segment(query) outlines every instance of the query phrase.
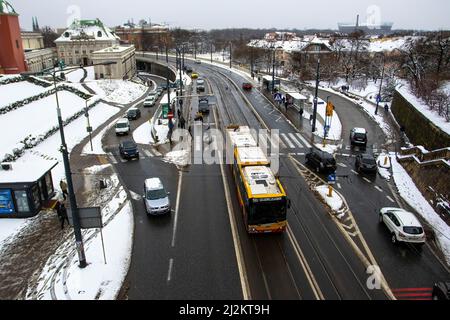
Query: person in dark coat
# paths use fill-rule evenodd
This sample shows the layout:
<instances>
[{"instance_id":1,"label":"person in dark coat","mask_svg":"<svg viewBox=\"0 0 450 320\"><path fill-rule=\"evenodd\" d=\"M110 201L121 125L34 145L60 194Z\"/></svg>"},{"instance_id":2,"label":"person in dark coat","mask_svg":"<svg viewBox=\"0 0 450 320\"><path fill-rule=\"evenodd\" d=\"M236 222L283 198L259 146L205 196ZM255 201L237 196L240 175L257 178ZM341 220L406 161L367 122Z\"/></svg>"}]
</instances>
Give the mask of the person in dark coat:
<instances>
[{"instance_id":1,"label":"person in dark coat","mask_svg":"<svg viewBox=\"0 0 450 320\"><path fill-rule=\"evenodd\" d=\"M66 220L68 225L69 223L69 222L67 214L67 210L63 202L57 202L56 209L56 213L57 211L58 218L61 224L61 230L64 229L64 224Z\"/></svg>"},{"instance_id":2,"label":"person in dark coat","mask_svg":"<svg viewBox=\"0 0 450 320\"><path fill-rule=\"evenodd\" d=\"M61 180L60 183L60 187L63 194L64 200L66 200L68 193L68 188L66 182L63 180Z\"/></svg>"},{"instance_id":3,"label":"person in dark coat","mask_svg":"<svg viewBox=\"0 0 450 320\"><path fill-rule=\"evenodd\" d=\"M186 122L183 116L181 115L179 122L180 126L181 129L185 129L185 122Z\"/></svg>"}]
</instances>

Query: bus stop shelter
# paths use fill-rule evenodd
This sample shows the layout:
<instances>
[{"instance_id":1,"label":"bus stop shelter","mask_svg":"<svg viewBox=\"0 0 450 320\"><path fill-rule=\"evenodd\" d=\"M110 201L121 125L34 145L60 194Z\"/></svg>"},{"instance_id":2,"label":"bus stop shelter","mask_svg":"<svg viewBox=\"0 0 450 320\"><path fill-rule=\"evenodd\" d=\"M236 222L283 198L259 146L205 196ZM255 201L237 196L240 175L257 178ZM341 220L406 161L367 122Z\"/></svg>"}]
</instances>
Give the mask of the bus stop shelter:
<instances>
[{"instance_id":1,"label":"bus stop shelter","mask_svg":"<svg viewBox=\"0 0 450 320\"><path fill-rule=\"evenodd\" d=\"M36 157L25 161L18 161L10 163L4 163L0 164L0 218L27 218L37 215L40 211L49 201L54 196L55 192L51 170L59 163L54 160L47 160L40 157Z\"/></svg>"}]
</instances>

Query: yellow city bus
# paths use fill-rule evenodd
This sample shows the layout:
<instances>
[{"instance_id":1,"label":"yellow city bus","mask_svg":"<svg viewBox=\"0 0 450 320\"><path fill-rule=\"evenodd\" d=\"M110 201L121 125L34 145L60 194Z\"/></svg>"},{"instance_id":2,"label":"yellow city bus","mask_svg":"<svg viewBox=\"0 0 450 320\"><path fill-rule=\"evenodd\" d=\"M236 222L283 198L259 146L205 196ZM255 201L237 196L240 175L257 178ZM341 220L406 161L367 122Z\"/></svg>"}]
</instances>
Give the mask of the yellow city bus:
<instances>
[{"instance_id":1,"label":"yellow city bus","mask_svg":"<svg viewBox=\"0 0 450 320\"><path fill-rule=\"evenodd\" d=\"M244 222L249 233L262 233L283 232L287 225L287 210L290 205L290 202L279 180L274 175L270 167L270 162L262 150L257 145L247 126L231 126L227 128L228 138L234 149L232 170L239 200L243 213Z\"/></svg>"}]
</instances>

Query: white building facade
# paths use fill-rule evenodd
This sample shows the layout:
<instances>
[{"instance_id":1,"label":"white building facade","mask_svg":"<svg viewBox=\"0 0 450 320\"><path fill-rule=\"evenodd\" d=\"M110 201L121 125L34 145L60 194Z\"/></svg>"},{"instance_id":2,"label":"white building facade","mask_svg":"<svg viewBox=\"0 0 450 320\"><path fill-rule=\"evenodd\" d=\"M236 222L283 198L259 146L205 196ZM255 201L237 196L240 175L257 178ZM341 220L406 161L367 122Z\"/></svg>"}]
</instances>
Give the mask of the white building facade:
<instances>
[{"instance_id":1,"label":"white building facade","mask_svg":"<svg viewBox=\"0 0 450 320\"><path fill-rule=\"evenodd\" d=\"M115 34L98 19L94 20L75 20L69 28L57 39L55 41L57 48L58 59L64 61L65 65L93 65L92 56L93 52L106 48L118 45L120 40Z\"/></svg>"},{"instance_id":2,"label":"white building facade","mask_svg":"<svg viewBox=\"0 0 450 320\"><path fill-rule=\"evenodd\" d=\"M136 67L135 46L115 46L96 51L92 53L92 62L95 64L94 69L96 79L110 78L113 79L123 79L123 80L132 78L136 73ZM107 65L96 65L107 62L115 62L115 64Z\"/></svg>"}]
</instances>

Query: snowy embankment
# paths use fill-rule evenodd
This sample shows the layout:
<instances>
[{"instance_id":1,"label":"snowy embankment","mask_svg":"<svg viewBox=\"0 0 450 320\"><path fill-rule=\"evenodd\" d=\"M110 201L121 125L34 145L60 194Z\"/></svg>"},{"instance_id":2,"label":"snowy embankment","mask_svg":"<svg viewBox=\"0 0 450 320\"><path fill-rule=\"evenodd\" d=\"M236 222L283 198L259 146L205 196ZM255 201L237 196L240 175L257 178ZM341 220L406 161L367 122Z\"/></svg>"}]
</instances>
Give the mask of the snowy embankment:
<instances>
[{"instance_id":1,"label":"snowy embankment","mask_svg":"<svg viewBox=\"0 0 450 320\"><path fill-rule=\"evenodd\" d=\"M126 104L134 101L140 97L146 92L148 88L144 86L130 81L114 80L96 80L94 81L87 81L85 82L88 87L95 91L97 95L105 100L110 102L122 104Z\"/></svg>"},{"instance_id":2,"label":"snowy embankment","mask_svg":"<svg viewBox=\"0 0 450 320\"><path fill-rule=\"evenodd\" d=\"M25 81L19 81L21 82L9 83L11 84L0 85L0 108L5 107L8 105L17 101L23 100L30 97L40 94L50 89Z\"/></svg>"},{"instance_id":3,"label":"snowy embankment","mask_svg":"<svg viewBox=\"0 0 450 320\"><path fill-rule=\"evenodd\" d=\"M93 229L83 230L83 236L87 265L83 270L78 267L78 258L72 237L63 243L46 263L39 277L37 285L34 289L30 288L27 293L27 299L40 299L46 300L50 299L67 300L111 300L116 299L129 268L131 258L134 223L131 204L123 187L119 185L119 180L116 173L108 177L108 189L95 199L94 206L101 206L101 210L103 226L102 230L105 249L105 256L104 258L100 229ZM111 164L85 168L85 172L91 174L98 174L106 169L111 169Z\"/></svg>"},{"instance_id":4,"label":"snowy embankment","mask_svg":"<svg viewBox=\"0 0 450 320\"><path fill-rule=\"evenodd\" d=\"M80 68L79 68L72 70L67 70L73 67L68 67L60 72L56 73L59 77L63 72L67 81L75 83L79 83L84 76L84 70ZM83 68L87 71L87 76L85 80L85 81L90 80L95 80L95 73L94 68L92 65L91 67L87 67Z\"/></svg>"},{"instance_id":5,"label":"snowy embankment","mask_svg":"<svg viewBox=\"0 0 450 320\"><path fill-rule=\"evenodd\" d=\"M416 186L414 182L402 166L397 161L395 153L390 153L390 157L392 166L393 178L399 192L402 197L426 222L434 231L438 244L440 247L446 258L447 264L450 265L450 227L441 219Z\"/></svg>"},{"instance_id":6,"label":"snowy embankment","mask_svg":"<svg viewBox=\"0 0 450 320\"><path fill-rule=\"evenodd\" d=\"M36 101L35 101L20 108L7 113L0 116L0 126L8 135L8 139L3 140L0 149L0 157L3 157L7 153L12 153L13 149L21 146L20 142L24 140L27 136L37 137L44 134L52 128L58 126L58 121L56 107L56 101L55 94ZM85 100L70 92L64 91L58 93L59 103L63 120L67 119L85 108L86 104Z\"/></svg>"},{"instance_id":7,"label":"snowy embankment","mask_svg":"<svg viewBox=\"0 0 450 320\"><path fill-rule=\"evenodd\" d=\"M445 118L439 115L436 111L432 110L419 98L412 94L410 89L408 85L404 84L397 87L397 91L417 110L430 121L435 125L448 134L450 133L450 122L447 122Z\"/></svg>"}]
</instances>

